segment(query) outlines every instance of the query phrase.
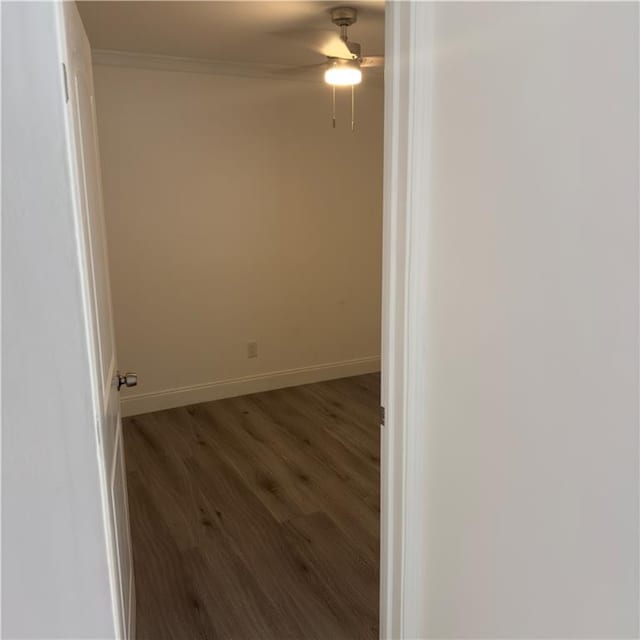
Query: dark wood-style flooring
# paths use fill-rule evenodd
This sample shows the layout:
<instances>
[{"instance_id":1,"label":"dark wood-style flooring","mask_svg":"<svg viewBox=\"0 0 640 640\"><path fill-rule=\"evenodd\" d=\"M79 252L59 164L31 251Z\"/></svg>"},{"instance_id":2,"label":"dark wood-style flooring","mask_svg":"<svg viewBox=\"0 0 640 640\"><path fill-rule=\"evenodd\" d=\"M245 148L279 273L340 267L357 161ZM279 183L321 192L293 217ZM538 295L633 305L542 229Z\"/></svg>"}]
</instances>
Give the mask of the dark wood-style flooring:
<instances>
[{"instance_id":1,"label":"dark wood-style flooring","mask_svg":"<svg viewBox=\"0 0 640 640\"><path fill-rule=\"evenodd\" d=\"M369 374L146 414L125 419L124 427L137 602L137 639L142 640L188 640L206 638L262 639L311 638L326 640L378 637L379 457L379 375Z\"/></svg>"}]
</instances>

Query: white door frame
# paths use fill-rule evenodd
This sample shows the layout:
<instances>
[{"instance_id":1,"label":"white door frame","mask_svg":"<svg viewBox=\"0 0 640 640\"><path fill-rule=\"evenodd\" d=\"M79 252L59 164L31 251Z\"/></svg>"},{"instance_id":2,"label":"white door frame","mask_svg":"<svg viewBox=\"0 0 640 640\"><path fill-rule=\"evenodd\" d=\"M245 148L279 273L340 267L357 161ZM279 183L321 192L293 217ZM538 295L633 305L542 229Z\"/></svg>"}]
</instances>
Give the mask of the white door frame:
<instances>
[{"instance_id":1,"label":"white door frame","mask_svg":"<svg viewBox=\"0 0 640 640\"><path fill-rule=\"evenodd\" d=\"M99 534L97 473L88 463L95 446L86 427L91 409L86 347L81 338L80 290L72 253L75 241L70 233L69 176L60 162L63 130L62 108L63 70L49 49L55 45L54 7L45 4L40 7L17 5L12 10L26 34L36 25L40 48L25 47L10 68L17 88L9 107L17 123L20 109L22 119L28 117L39 126L25 127L31 146L14 135L15 149L38 149L38 134L45 125L58 143L39 150L38 164L28 154L15 164L15 170L40 179L43 167L52 178L35 192L19 172L11 183L14 209L33 205L34 192L41 207L27 216L8 213L14 246L9 258L12 271L26 273L20 286L14 287L16 302L11 320L18 336L27 336L9 355L13 381L3 389L15 406L14 451L29 451L29 459L39 467L29 504L60 511L56 556L69 559L49 568L46 553L51 547L35 543L54 534L38 528L39 508L29 511L33 526L27 527L34 544L14 548L16 588L2 595L20 604L3 630L31 634L44 630L67 636L79 630L100 633L109 623L105 618L109 590L105 576L95 569L95 558L106 542L97 535L74 536L74 523L64 515L73 510L86 514L88 504L93 510L93 519L83 518L83 531ZM416 637L422 607L421 562L424 545L422 501L423 474L419 452L424 450L424 424L426 256L424 251L428 212L425 206L429 160L427 151L430 68L428 60L430 3L392 2L387 3L386 46L383 299L382 397L387 423L382 429L381 546L381 638ZM68 304L62 305L60 287L50 300L49 278L38 279L34 276L43 265L68 288ZM42 362L38 341L31 340L25 326L34 334L50 336L54 357ZM21 457L17 456L15 488L24 496L25 478L33 480ZM51 382L62 371L72 371L65 377L73 385L67 402ZM24 64L48 71L27 84L18 82ZM28 604L38 609L39 617L29 616L22 595L36 581L40 588ZM73 441L75 455L85 464L61 467L61 461L76 461L63 453L62 443ZM23 393L50 392L50 402L28 403ZM18 541L24 521L16 518L12 537ZM34 315L29 296L31 288L42 312ZM42 477L70 480L62 492L58 482L42 482ZM93 589L86 589L88 575L101 577ZM32 105L46 105L47 122ZM35 427L46 423L48 439ZM82 562L78 562L78 538L82 544ZM86 601L80 611L73 603ZM78 350L70 357L70 343ZM55 245L43 241L60 238ZM16 51L21 40L15 37Z\"/></svg>"},{"instance_id":2,"label":"white door frame","mask_svg":"<svg viewBox=\"0 0 640 640\"><path fill-rule=\"evenodd\" d=\"M426 235L428 231L428 195L430 172L429 146L431 65L430 56L431 3L411 2L388 2L386 10L385 60L385 99L382 354L382 403L385 408L385 424L382 428L381 479L380 616L380 638L417 638L421 624L424 582L421 572L424 544L424 475L421 452L425 452L426 398L426 326L427 268Z\"/></svg>"}]
</instances>

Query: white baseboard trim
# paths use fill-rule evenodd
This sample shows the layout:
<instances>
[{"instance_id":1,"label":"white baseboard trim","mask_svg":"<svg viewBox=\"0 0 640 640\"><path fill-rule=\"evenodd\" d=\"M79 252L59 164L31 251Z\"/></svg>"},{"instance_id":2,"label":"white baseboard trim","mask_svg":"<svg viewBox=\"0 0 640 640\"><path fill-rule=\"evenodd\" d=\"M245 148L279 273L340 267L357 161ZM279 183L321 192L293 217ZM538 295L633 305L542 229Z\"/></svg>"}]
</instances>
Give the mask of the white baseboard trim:
<instances>
[{"instance_id":1,"label":"white baseboard trim","mask_svg":"<svg viewBox=\"0 0 640 640\"><path fill-rule=\"evenodd\" d=\"M370 357L273 372L160 391L133 395L121 399L122 416L129 416L209 401L327 380L376 372L380 370L380 356Z\"/></svg>"}]
</instances>

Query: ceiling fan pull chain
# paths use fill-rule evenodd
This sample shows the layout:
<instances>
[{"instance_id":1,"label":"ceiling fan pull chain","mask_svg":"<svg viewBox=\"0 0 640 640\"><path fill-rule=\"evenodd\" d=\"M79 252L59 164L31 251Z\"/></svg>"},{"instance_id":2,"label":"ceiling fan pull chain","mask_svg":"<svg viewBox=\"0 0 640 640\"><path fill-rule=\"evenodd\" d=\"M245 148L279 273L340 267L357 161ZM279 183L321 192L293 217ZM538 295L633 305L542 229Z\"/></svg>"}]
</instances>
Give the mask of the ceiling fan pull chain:
<instances>
[{"instance_id":1,"label":"ceiling fan pull chain","mask_svg":"<svg viewBox=\"0 0 640 640\"><path fill-rule=\"evenodd\" d=\"M336 112L335 85L332 85L332 126L335 130L336 126Z\"/></svg>"},{"instance_id":2,"label":"ceiling fan pull chain","mask_svg":"<svg viewBox=\"0 0 640 640\"><path fill-rule=\"evenodd\" d=\"M351 129L353 133L355 130L355 85L351 85Z\"/></svg>"}]
</instances>

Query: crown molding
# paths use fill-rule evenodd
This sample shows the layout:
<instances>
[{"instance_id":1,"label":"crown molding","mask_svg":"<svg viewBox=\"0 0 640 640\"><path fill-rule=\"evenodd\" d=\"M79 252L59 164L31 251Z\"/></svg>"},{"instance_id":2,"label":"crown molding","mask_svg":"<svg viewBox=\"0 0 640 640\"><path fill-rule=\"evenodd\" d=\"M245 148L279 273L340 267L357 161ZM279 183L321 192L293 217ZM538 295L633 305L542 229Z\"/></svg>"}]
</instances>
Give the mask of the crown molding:
<instances>
[{"instance_id":1,"label":"crown molding","mask_svg":"<svg viewBox=\"0 0 640 640\"><path fill-rule=\"evenodd\" d=\"M293 67L288 65L236 62L172 56L161 54L151 54L123 51L95 49L91 52L94 65L189 73L256 78L267 78L297 82L310 83L317 83L320 79L310 74L296 74L286 73ZM382 71L367 69L365 82L368 86L383 87Z\"/></svg>"}]
</instances>

